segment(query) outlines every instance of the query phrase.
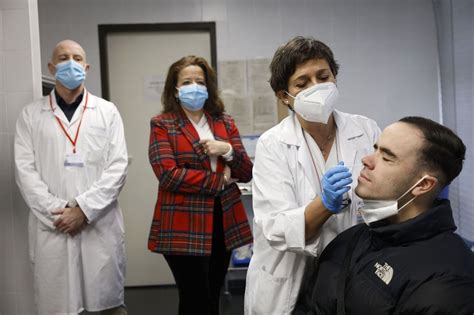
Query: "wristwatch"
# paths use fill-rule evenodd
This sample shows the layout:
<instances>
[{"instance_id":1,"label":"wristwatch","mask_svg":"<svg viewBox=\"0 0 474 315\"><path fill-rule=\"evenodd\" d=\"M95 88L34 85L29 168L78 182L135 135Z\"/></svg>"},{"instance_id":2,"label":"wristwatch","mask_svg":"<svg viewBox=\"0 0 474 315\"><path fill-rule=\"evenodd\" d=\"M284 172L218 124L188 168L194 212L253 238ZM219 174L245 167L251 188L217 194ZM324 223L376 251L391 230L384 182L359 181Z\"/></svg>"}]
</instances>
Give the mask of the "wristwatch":
<instances>
[{"instance_id":1,"label":"wristwatch","mask_svg":"<svg viewBox=\"0 0 474 315\"><path fill-rule=\"evenodd\" d=\"M78 204L76 200L75 199L71 199L73 200L68 201L67 206L69 208L73 208L78 206Z\"/></svg>"}]
</instances>

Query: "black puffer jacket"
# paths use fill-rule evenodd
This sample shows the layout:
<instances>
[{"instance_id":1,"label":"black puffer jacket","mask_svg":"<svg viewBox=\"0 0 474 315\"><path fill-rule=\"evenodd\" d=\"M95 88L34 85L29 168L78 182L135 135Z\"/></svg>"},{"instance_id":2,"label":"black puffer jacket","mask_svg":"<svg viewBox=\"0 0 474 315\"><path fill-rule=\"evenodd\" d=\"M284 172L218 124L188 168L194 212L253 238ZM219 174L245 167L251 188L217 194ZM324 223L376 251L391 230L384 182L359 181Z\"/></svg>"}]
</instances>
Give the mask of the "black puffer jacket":
<instances>
[{"instance_id":1,"label":"black puffer jacket","mask_svg":"<svg viewBox=\"0 0 474 315\"><path fill-rule=\"evenodd\" d=\"M432 209L413 219L402 223L389 225L383 221L376 222L369 228L364 224L358 225L344 232L328 245L320 257L318 270L309 270L294 314L342 314L341 309L347 314L474 314L474 255L459 236L453 233L456 228L453 219L449 200L437 201ZM345 287L343 300L344 306L337 311L337 287ZM348 247L353 247L350 263L345 272L343 267ZM342 281L338 278L342 271L345 275Z\"/></svg>"}]
</instances>

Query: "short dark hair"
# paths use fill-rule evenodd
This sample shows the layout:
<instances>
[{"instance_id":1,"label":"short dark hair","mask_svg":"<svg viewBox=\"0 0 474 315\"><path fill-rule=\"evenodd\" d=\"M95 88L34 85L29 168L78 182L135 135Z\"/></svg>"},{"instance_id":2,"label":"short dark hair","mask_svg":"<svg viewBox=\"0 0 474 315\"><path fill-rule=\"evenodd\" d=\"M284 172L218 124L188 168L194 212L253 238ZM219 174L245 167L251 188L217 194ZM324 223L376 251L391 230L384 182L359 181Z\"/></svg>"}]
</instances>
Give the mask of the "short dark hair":
<instances>
[{"instance_id":1,"label":"short dark hair","mask_svg":"<svg viewBox=\"0 0 474 315\"><path fill-rule=\"evenodd\" d=\"M220 116L225 112L224 105L218 94L216 73L204 58L191 55L182 58L172 64L169 69L161 99L163 106L162 113L178 112L180 108L179 100L176 96L176 87L178 79L178 76L181 70L189 66L198 66L203 70L205 78L208 94L208 98L205 103L204 110L212 116Z\"/></svg>"},{"instance_id":2,"label":"short dark hair","mask_svg":"<svg viewBox=\"0 0 474 315\"><path fill-rule=\"evenodd\" d=\"M339 69L339 64L335 61L332 50L324 43L311 37L296 36L284 45L279 47L275 53L270 65L270 69L271 75L270 80L270 84L275 94L279 91L288 89L288 80L295 71L297 66L309 60L316 59L325 59L328 63L334 77L336 77Z\"/></svg>"},{"instance_id":3,"label":"short dark hair","mask_svg":"<svg viewBox=\"0 0 474 315\"><path fill-rule=\"evenodd\" d=\"M421 167L437 172L439 177L440 186L444 186L450 184L454 178L458 176L462 169L465 157L466 147L462 140L450 129L432 120L422 117L411 116L400 119L399 122L408 123L422 132L425 142L420 157Z\"/></svg>"}]
</instances>

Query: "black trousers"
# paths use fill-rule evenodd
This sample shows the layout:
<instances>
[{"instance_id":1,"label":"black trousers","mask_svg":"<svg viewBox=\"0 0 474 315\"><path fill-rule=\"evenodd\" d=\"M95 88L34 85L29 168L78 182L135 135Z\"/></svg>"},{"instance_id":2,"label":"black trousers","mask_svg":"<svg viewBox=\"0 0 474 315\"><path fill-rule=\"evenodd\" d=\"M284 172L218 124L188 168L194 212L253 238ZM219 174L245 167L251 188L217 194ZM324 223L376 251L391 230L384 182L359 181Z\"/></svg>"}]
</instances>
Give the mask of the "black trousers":
<instances>
[{"instance_id":1,"label":"black trousers","mask_svg":"<svg viewBox=\"0 0 474 315\"><path fill-rule=\"evenodd\" d=\"M164 255L165 258L172 272L178 288L179 294L179 315L186 315L190 314L201 315L218 315L220 295L222 289L229 264L231 252L227 251L224 242L223 219L221 203L218 197L215 201L213 223L212 246L211 256Z\"/></svg>"}]
</instances>

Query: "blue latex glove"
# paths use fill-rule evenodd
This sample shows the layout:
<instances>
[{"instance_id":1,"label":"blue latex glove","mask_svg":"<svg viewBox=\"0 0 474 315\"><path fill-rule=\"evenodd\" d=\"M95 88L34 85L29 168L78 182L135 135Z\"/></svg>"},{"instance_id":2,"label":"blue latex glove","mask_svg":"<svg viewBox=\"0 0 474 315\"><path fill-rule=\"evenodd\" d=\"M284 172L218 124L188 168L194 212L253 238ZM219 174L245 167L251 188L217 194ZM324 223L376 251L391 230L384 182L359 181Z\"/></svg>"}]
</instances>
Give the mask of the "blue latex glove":
<instances>
[{"instance_id":1,"label":"blue latex glove","mask_svg":"<svg viewBox=\"0 0 474 315\"><path fill-rule=\"evenodd\" d=\"M322 187L322 194L321 199L324 206L330 211L334 213L338 213L341 209L343 199L343 195L350 189L350 185L352 182L352 175L348 168L343 165L343 162L339 162L339 164L333 167L326 172L323 177L321 185Z\"/></svg>"}]
</instances>

